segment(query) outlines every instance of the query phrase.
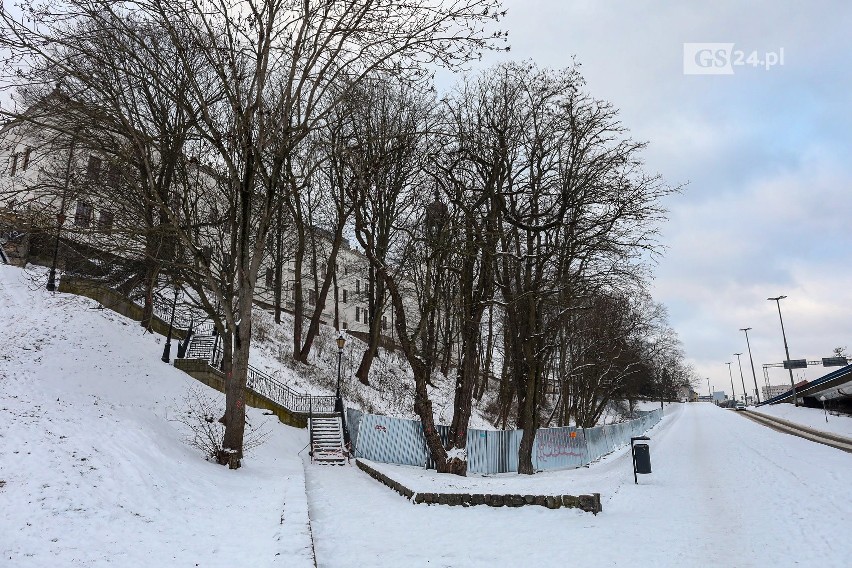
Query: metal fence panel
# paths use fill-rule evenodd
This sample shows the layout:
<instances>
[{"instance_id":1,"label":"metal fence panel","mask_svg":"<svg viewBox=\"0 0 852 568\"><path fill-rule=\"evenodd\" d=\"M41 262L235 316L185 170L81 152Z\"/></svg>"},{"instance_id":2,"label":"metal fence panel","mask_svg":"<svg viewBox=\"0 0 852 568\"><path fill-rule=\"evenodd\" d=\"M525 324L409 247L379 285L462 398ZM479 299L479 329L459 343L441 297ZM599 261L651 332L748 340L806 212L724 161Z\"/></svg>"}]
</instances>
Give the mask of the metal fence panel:
<instances>
[{"instance_id":1,"label":"metal fence panel","mask_svg":"<svg viewBox=\"0 0 852 568\"><path fill-rule=\"evenodd\" d=\"M579 467L585 464L588 454L582 432L578 432L574 427L545 428L537 431L533 449L533 467L537 470L547 470Z\"/></svg>"},{"instance_id":2,"label":"metal fence panel","mask_svg":"<svg viewBox=\"0 0 852 568\"><path fill-rule=\"evenodd\" d=\"M589 463L598 459L609 452L610 445L604 425L597 427L584 429L584 435Z\"/></svg>"},{"instance_id":3,"label":"metal fence panel","mask_svg":"<svg viewBox=\"0 0 852 568\"><path fill-rule=\"evenodd\" d=\"M569 427L542 429L537 432L533 448L533 467L538 470L547 470L580 467L598 459L622 446L629 444L631 437L641 435L661 420L663 413L660 409L642 414L634 420L586 429ZM349 431L357 456L379 462L419 466L434 469L435 465L427 448L420 421L365 414L353 409L347 409ZM518 465L518 452L523 434L522 430L497 431L471 429L467 435L468 471L472 473L489 474L516 472ZM449 433L449 426L435 425L442 442L446 446Z\"/></svg>"},{"instance_id":4,"label":"metal fence panel","mask_svg":"<svg viewBox=\"0 0 852 568\"><path fill-rule=\"evenodd\" d=\"M467 435L466 448L467 446L468 468L468 472L487 474L492 473L496 473L496 460L493 460L488 447L488 432L484 430L469 429Z\"/></svg>"},{"instance_id":5,"label":"metal fence panel","mask_svg":"<svg viewBox=\"0 0 852 568\"><path fill-rule=\"evenodd\" d=\"M351 445L353 449L357 448L358 431L363 414L361 411L351 408L346 408L346 422L349 432Z\"/></svg>"},{"instance_id":6,"label":"metal fence panel","mask_svg":"<svg viewBox=\"0 0 852 568\"><path fill-rule=\"evenodd\" d=\"M425 453L426 465L426 469L436 469L436 465L427 447L425 437L422 432L422 424L421 426L421 433L424 455ZM438 434L442 444L446 449L449 439L449 435L450 427L445 425L435 425Z\"/></svg>"},{"instance_id":7,"label":"metal fence panel","mask_svg":"<svg viewBox=\"0 0 852 568\"><path fill-rule=\"evenodd\" d=\"M418 466L423 467L426 459L425 445L421 426L419 421L379 416L365 413L361 418L358 428L358 435L357 456L377 462Z\"/></svg>"}]
</instances>

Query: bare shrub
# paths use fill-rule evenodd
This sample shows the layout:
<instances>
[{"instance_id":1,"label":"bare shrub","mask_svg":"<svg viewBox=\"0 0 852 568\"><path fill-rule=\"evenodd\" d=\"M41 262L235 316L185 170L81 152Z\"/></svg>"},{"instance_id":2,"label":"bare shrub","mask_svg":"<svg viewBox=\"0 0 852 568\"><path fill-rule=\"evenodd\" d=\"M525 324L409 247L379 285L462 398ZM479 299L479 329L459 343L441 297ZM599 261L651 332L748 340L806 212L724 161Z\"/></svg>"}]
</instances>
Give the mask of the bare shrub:
<instances>
[{"instance_id":1,"label":"bare shrub","mask_svg":"<svg viewBox=\"0 0 852 568\"><path fill-rule=\"evenodd\" d=\"M266 317L256 317L252 323L251 335L253 340L259 342L265 342L272 337L272 325Z\"/></svg>"},{"instance_id":2,"label":"bare shrub","mask_svg":"<svg viewBox=\"0 0 852 568\"><path fill-rule=\"evenodd\" d=\"M223 447L225 428L219 419L224 413L224 401L219 397L212 396L199 387L192 387L185 393L183 400L183 408L174 420L184 425L188 431L185 441L192 447L202 451L206 460L228 463L227 451ZM247 419L242 451L244 455L261 445L266 441L270 433L266 421L254 428Z\"/></svg>"}]
</instances>

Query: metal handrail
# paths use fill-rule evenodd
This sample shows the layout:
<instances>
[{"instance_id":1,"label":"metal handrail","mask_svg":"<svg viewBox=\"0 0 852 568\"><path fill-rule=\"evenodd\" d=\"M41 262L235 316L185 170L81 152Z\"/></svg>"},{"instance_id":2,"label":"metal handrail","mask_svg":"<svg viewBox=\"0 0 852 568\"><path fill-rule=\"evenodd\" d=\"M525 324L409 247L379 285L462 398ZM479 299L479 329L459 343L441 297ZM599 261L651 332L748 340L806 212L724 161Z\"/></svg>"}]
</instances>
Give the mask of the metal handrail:
<instances>
[{"instance_id":1,"label":"metal handrail","mask_svg":"<svg viewBox=\"0 0 852 568\"><path fill-rule=\"evenodd\" d=\"M255 393L263 396L290 411L299 414L311 415L315 413L333 413L335 406L335 396L314 396L309 394L297 392L272 376L248 364L246 388ZM221 347L214 356L211 345L206 358L212 367L217 368L221 367L222 357ZM195 334L190 345L202 334Z\"/></svg>"},{"instance_id":2,"label":"metal handrail","mask_svg":"<svg viewBox=\"0 0 852 568\"><path fill-rule=\"evenodd\" d=\"M312 416L314 412L331 414L335 412L335 396L318 396L297 392L268 374L248 364L247 388L252 391L273 401L291 412ZM185 304L177 304L175 308L173 328L187 330L193 325L193 332L185 352L190 351L193 344L202 337L209 337L215 330L213 323L200 317L192 308ZM170 300L155 293L152 304L152 312L163 321L169 321L174 300ZM200 350L210 365L215 368L221 367L223 353L221 347L214 349L215 344L208 349Z\"/></svg>"}]
</instances>

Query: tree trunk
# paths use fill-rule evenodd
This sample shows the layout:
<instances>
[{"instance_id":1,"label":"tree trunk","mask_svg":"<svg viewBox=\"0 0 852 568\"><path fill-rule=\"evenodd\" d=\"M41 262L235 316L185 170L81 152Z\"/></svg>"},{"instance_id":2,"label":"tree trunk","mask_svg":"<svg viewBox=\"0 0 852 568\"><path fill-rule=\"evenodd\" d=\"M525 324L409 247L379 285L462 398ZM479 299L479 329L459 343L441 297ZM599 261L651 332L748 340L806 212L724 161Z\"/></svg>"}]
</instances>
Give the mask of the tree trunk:
<instances>
[{"instance_id":1,"label":"tree trunk","mask_svg":"<svg viewBox=\"0 0 852 568\"><path fill-rule=\"evenodd\" d=\"M374 359L377 353L381 337L381 317L384 307L384 299L385 291L383 283L377 280L376 285L373 289L376 296L376 301L371 301L371 309L375 311L370 317L370 324L367 347L364 352L356 374L356 376L362 384L369 385L369 373Z\"/></svg>"},{"instance_id":2,"label":"tree trunk","mask_svg":"<svg viewBox=\"0 0 852 568\"><path fill-rule=\"evenodd\" d=\"M293 352L293 358L298 360L301 352L303 323L303 306L302 279L302 269L304 256L305 234L305 229L297 223L297 246L294 252L294 274L293 291L294 313Z\"/></svg>"},{"instance_id":3,"label":"tree trunk","mask_svg":"<svg viewBox=\"0 0 852 568\"><path fill-rule=\"evenodd\" d=\"M145 264L144 287L145 285L142 317L140 323L143 328L147 330L151 329L152 322L154 311L153 300L153 296L159 272L159 264L150 258Z\"/></svg>"},{"instance_id":4,"label":"tree trunk","mask_svg":"<svg viewBox=\"0 0 852 568\"><path fill-rule=\"evenodd\" d=\"M308 363L308 357L314 340L318 334L322 313L330 290L333 277L336 271L334 268L339 250L342 240L343 225L341 224L334 236L325 275L311 319L305 340L299 353L298 360L306 364Z\"/></svg>"},{"instance_id":5,"label":"tree trunk","mask_svg":"<svg viewBox=\"0 0 852 568\"><path fill-rule=\"evenodd\" d=\"M283 208L279 205L276 222L276 234L275 247L276 251L274 257L275 261L274 270L274 320L276 324L281 324L282 305L283 271Z\"/></svg>"}]
</instances>

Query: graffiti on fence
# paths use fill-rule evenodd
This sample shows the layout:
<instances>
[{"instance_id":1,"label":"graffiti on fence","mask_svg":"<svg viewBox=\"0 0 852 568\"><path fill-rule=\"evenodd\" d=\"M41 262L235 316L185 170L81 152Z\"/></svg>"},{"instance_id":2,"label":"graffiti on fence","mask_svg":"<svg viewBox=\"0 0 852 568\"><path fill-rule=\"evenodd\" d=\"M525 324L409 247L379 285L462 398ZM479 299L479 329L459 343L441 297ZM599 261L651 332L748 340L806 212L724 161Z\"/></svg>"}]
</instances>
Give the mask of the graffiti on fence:
<instances>
[{"instance_id":1,"label":"graffiti on fence","mask_svg":"<svg viewBox=\"0 0 852 568\"><path fill-rule=\"evenodd\" d=\"M569 431L566 429L558 429L554 428L541 430L537 432L536 441L536 457L539 462L543 464L553 458L565 457L570 458L581 458L586 454L585 450L578 442L575 431Z\"/></svg>"}]
</instances>

